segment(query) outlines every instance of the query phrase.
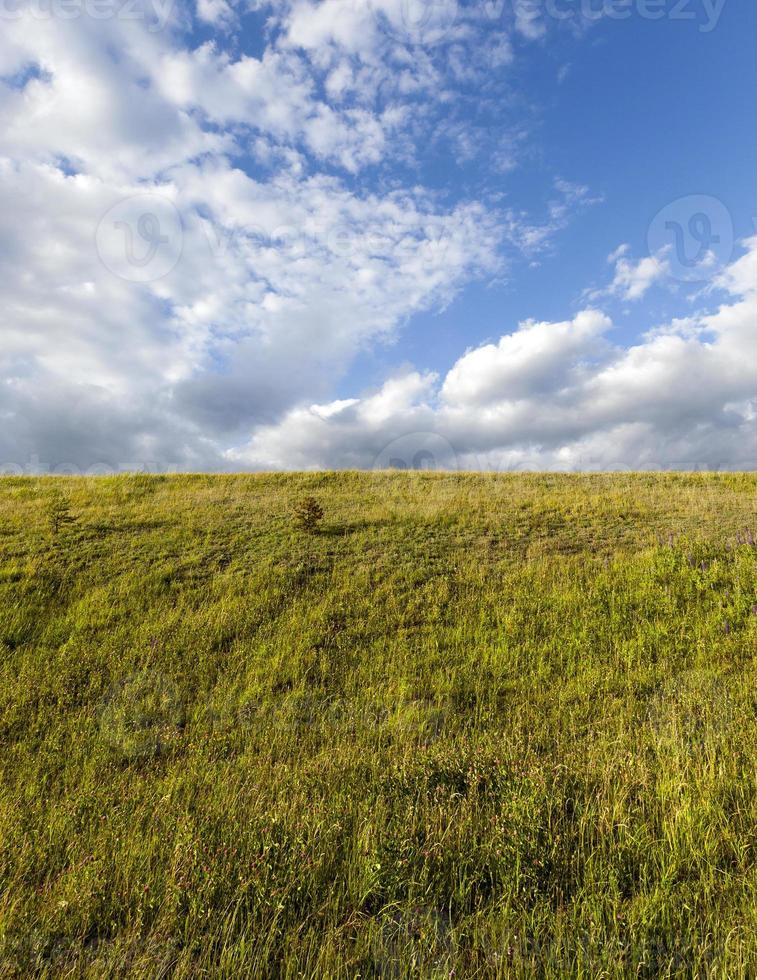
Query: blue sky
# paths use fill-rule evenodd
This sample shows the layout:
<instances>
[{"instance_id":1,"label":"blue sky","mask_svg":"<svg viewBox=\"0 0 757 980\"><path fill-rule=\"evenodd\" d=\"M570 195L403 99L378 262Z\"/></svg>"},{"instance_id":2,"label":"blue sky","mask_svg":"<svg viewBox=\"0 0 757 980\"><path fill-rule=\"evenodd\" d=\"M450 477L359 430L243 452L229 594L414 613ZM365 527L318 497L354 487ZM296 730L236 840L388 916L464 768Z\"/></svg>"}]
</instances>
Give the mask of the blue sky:
<instances>
[{"instance_id":1,"label":"blue sky","mask_svg":"<svg viewBox=\"0 0 757 980\"><path fill-rule=\"evenodd\" d=\"M430 350L429 366L441 371L458 352L461 343L473 345L499 335L504 325L531 317L556 320L578 306L582 287L605 276L604 261L620 242L629 242L635 256L646 255L648 226L665 204L690 194L706 194L722 200L733 216L736 240L757 232L757 129L747 124L749 93L757 93L757 62L754 57L754 39L757 35L757 5L726 3L716 29L706 34L698 28L709 21L699 8L699 21L604 20L583 37L560 36L551 45L530 46L518 78L534 108L521 116L534 130L529 156L522 168L497 183L512 197L538 210L551 173L590 187L603 203L584 212L562 231L551 252L534 269L525 261L516 263L511 279L499 285L473 285L441 314L422 314L411 324L406 355L415 362ZM618 332L626 343L653 324L682 312L679 299L657 289L643 303L618 316ZM442 179L453 186L469 178L448 161ZM512 124L508 106L492 114L491 126ZM387 364L403 356L402 348L389 352ZM488 175L485 159L477 168L485 182ZM557 83L562 68L568 68L564 79Z\"/></svg>"},{"instance_id":2,"label":"blue sky","mask_svg":"<svg viewBox=\"0 0 757 980\"><path fill-rule=\"evenodd\" d=\"M749 112L757 86L757 8L744 0L322 0L176 1L29 3L0 8L0 145L5 341L0 352L0 464L6 472L373 467L418 457L461 468L754 468L757 457L757 180L757 138Z\"/></svg>"}]
</instances>

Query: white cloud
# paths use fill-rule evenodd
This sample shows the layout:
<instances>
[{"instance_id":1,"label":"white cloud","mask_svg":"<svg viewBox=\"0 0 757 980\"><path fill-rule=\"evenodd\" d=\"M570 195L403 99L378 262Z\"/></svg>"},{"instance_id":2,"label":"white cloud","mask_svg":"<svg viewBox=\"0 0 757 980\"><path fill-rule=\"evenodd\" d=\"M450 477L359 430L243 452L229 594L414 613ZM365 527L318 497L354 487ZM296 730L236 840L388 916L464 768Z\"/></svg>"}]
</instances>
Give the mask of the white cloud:
<instances>
[{"instance_id":1,"label":"white cloud","mask_svg":"<svg viewBox=\"0 0 757 980\"><path fill-rule=\"evenodd\" d=\"M225 0L197 0L197 15L200 20L208 24L223 27L229 27L235 23L237 18L233 7Z\"/></svg>"},{"instance_id":2,"label":"white cloud","mask_svg":"<svg viewBox=\"0 0 757 980\"><path fill-rule=\"evenodd\" d=\"M646 257L634 263L621 257L616 264L615 277L610 288L613 294L620 295L624 300L631 301L641 299L651 287L655 283L667 276L670 270L669 263L665 259L657 255Z\"/></svg>"},{"instance_id":3,"label":"white cloud","mask_svg":"<svg viewBox=\"0 0 757 980\"><path fill-rule=\"evenodd\" d=\"M468 352L449 370L440 393L447 404L484 405L503 401L514 402L533 397L542 391L555 391L567 384L571 373L580 370L583 362L594 357L602 350L601 337L611 326L609 319L598 311L588 310L578 314L574 320L562 323L538 323L530 320L522 324L515 333L502 337L497 345L489 344Z\"/></svg>"},{"instance_id":4,"label":"white cloud","mask_svg":"<svg viewBox=\"0 0 757 980\"><path fill-rule=\"evenodd\" d=\"M17 165L5 160L0 185L0 230L7 245L3 252L4 342L0 358L5 408L11 421L0 440L0 461L27 459L42 445L54 447L59 460L90 466L92 454L119 466L123 460L203 461L206 466L223 465L222 452L226 444L300 399L326 395L334 378L366 344L390 337L404 319L416 311L447 303L466 279L496 266L497 228L480 208L464 205L447 214L434 212L429 203L403 194L357 197L334 178L288 179L262 184L223 163L186 164L173 170L168 183L112 185L94 176L67 176L48 165ZM117 201L150 191L176 203L184 225L181 258L164 278L141 284L118 279L99 261L94 234L99 221ZM86 412L60 412L66 391L72 405L92 405L100 423L109 418L114 427L111 452L106 456L102 440L94 440L87 456ZM154 432L164 456L145 455L144 434ZM56 401L45 416L46 392L57 392ZM170 434L180 432L169 451Z\"/></svg>"},{"instance_id":5,"label":"white cloud","mask_svg":"<svg viewBox=\"0 0 757 980\"><path fill-rule=\"evenodd\" d=\"M377 42L378 31L373 9L370 3L345 3L341 0L324 0L320 3L312 3L307 0L301 0L293 5L286 20L286 39L294 46L317 52L332 43L353 54L371 50Z\"/></svg>"},{"instance_id":6,"label":"white cloud","mask_svg":"<svg viewBox=\"0 0 757 980\"><path fill-rule=\"evenodd\" d=\"M745 242L746 250L745 254L726 268L718 280L718 285L734 294L746 296L751 296L757 292L757 235Z\"/></svg>"},{"instance_id":7,"label":"white cloud","mask_svg":"<svg viewBox=\"0 0 757 980\"><path fill-rule=\"evenodd\" d=\"M585 453L607 460L621 446L630 458L647 458L660 438L679 453L712 444L731 462L753 445L756 244L720 278L733 300L712 315L659 328L629 352L612 347L609 319L591 309L559 324L527 321L495 342L464 353L442 379L420 369L393 376L368 396L333 399L336 384L359 353L395 339L408 319L420 311L444 309L468 281L503 274L506 247L537 260L577 212L598 201L585 186L559 180L550 188L542 220L519 208L429 192L391 165L414 168L417 153L455 110L447 135L462 163L482 153L482 125L469 120L457 86L482 86L495 98L489 75L515 58L512 31L538 40L542 30L521 4L504 26L480 28L480 13L453 2L436 4L429 20L408 0L252 5L269 17L262 52L247 54L227 30L245 9L224 0L198 0L197 5L145 6L150 19L40 19L24 7L19 18L4 21L0 45L0 272L4 314L0 369L0 465L139 465L175 467L370 465L392 441L419 430L457 447L464 460L489 465L528 460L557 465ZM159 278L112 274L97 229L125 199L151 197L174 208L181 222L173 258ZM618 253L611 292L628 300L642 296L664 273L664 255L637 263ZM111 244L130 233L144 254L169 231L147 210L145 227L108 219ZM526 138L523 127L511 127L495 146L500 172L515 166ZM217 28L213 42L189 43L191 17ZM155 11L171 12L162 30L155 30ZM435 442L424 437L413 459Z\"/></svg>"},{"instance_id":8,"label":"white cloud","mask_svg":"<svg viewBox=\"0 0 757 980\"><path fill-rule=\"evenodd\" d=\"M642 299L653 285L663 281L671 275L671 268L665 250L636 261L629 257L630 245L622 244L608 258L608 262L615 267L613 280L606 288L589 290L585 294L592 302L607 296L615 296L627 302L633 302Z\"/></svg>"},{"instance_id":9,"label":"white cloud","mask_svg":"<svg viewBox=\"0 0 757 980\"><path fill-rule=\"evenodd\" d=\"M390 381L376 394L350 403L339 413L293 411L279 424L260 428L246 450L234 457L253 465L279 465L287 458L300 467L371 466L394 439L427 441L429 432L456 449L455 465L465 468L702 468L753 469L757 463L757 291L753 274L757 263L757 238L746 243L747 252L722 277L731 292L730 301L684 328L678 320L629 349L609 346L610 319L591 309L562 324L525 322L514 332L462 355L439 384L433 375L410 374ZM376 415L367 407L378 402L391 408Z\"/></svg>"},{"instance_id":10,"label":"white cloud","mask_svg":"<svg viewBox=\"0 0 757 980\"><path fill-rule=\"evenodd\" d=\"M313 46L300 53L274 33L260 56L242 54L221 35L197 48L185 43L188 9L178 5L164 30L154 30L153 18L39 18L28 7L4 24L0 44L0 218L4 312L0 396L0 463L22 465L32 457L85 467L105 461L116 467L140 460L168 466L224 466L224 451L301 401L325 400L356 354L372 343L389 341L414 312L443 308L467 281L501 269L497 218L474 200L443 205L420 187L371 180L372 189L355 190L345 176L380 163L388 153L403 152L400 131L409 123L403 99L384 98L379 107L370 91L375 79L396 79L392 92L422 88L433 74L427 58L412 59L399 44L393 64L405 65L397 72L368 57L356 65ZM172 202L183 223L175 259L159 279L133 282L113 274L97 256L98 228L110 219L109 240L117 248L121 232L148 254L153 214L143 242L137 225L121 228L108 217L127 198ZM226 25L235 9L219 0L202 0L196 13L203 22ZM270 170L256 177L230 162L249 151ZM327 102L323 87L350 100Z\"/></svg>"},{"instance_id":11,"label":"white cloud","mask_svg":"<svg viewBox=\"0 0 757 980\"><path fill-rule=\"evenodd\" d=\"M177 111L176 105L165 99L150 80L165 51L165 34L151 33L148 20L103 20L81 17L71 20L35 17L24 7L18 19L4 21L0 48L5 52L2 60L12 59L18 64L38 66L38 73L19 88L0 83L0 153L19 159L58 164L63 159L75 169L113 179L151 177L175 162L230 147L231 141L219 133L205 131L187 112Z\"/></svg>"},{"instance_id":12,"label":"white cloud","mask_svg":"<svg viewBox=\"0 0 757 980\"><path fill-rule=\"evenodd\" d=\"M537 40L543 38L546 33L546 27L539 4L531 0L514 0L513 7L515 18L515 26L517 31L526 38L530 40Z\"/></svg>"},{"instance_id":13,"label":"white cloud","mask_svg":"<svg viewBox=\"0 0 757 980\"><path fill-rule=\"evenodd\" d=\"M537 260L540 255L551 248L556 234L567 226L572 218L586 209L602 202L601 196L593 196L588 187L571 183L562 179L557 179L554 183L553 195L547 206L547 216L541 221L536 222L530 215L510 209L505 216L509 238L527 257Z\"/></svg>"}]
</instances>

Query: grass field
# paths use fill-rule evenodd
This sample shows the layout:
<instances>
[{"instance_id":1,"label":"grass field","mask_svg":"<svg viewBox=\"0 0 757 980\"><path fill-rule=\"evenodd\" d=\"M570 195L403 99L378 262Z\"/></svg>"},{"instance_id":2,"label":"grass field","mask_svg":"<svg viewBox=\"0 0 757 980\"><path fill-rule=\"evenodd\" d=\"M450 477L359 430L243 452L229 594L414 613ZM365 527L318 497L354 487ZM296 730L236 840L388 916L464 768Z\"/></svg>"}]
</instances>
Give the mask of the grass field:
<instances>
[{"instance_id":1,"label":"grass field","mask_svg":"<svg viewBox=\"0 0 757 980\"><path fill-rule=\"evenodd\" d=\"M757 546L757 475L564 475L339 474L80 479L0 480L0 976L338 978L399 977L757 977L756 771ZM326 518L312 535L294 528L291 509L307 493L321 501Z\"/></svg>"}]
</instances>

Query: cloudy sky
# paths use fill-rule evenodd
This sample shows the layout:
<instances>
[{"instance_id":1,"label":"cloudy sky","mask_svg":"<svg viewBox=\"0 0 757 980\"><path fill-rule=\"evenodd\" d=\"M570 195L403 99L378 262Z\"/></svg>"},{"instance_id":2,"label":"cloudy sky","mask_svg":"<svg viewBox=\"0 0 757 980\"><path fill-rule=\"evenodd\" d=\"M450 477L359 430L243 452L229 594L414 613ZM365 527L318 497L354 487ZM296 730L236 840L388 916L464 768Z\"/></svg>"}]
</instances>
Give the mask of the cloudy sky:
<instances>
[{"instance_id":1,"label":"cloudy sky","mask_svg":"<svg viewBox=\"0 0 757 980\"><path fill-rule=\"evenodd\" d=\"M480 469L757 469L757 131L755 126L757 6L749 0L169 0L0 0L0 469L5 472L97 472L109 470L220 470L416 466Z\"/></svg>"}]
</instances>

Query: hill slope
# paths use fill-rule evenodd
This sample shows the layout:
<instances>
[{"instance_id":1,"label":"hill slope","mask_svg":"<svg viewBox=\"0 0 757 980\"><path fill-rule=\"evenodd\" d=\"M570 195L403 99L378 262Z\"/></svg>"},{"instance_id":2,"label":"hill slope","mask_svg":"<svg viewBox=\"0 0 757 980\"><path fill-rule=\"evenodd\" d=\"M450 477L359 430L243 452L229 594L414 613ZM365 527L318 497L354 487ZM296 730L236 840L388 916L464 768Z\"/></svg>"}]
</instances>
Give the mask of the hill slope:
<instances>
[{"instance_id":1,"label":"hill slope","mask_svg":"<svg viewBox=\"0 0 757 980\"><path fill-rule=\"evenodd\" d=\"M0 976L387 977L755 976L755 872L755 653L757 649L757 549L754 545L757 475L504 476L346 473L340 474L0 481ZM290 515L296 501L310 492L323 504L326 519L315 535L295 530Z\"/></svg>"}]
</instances>

